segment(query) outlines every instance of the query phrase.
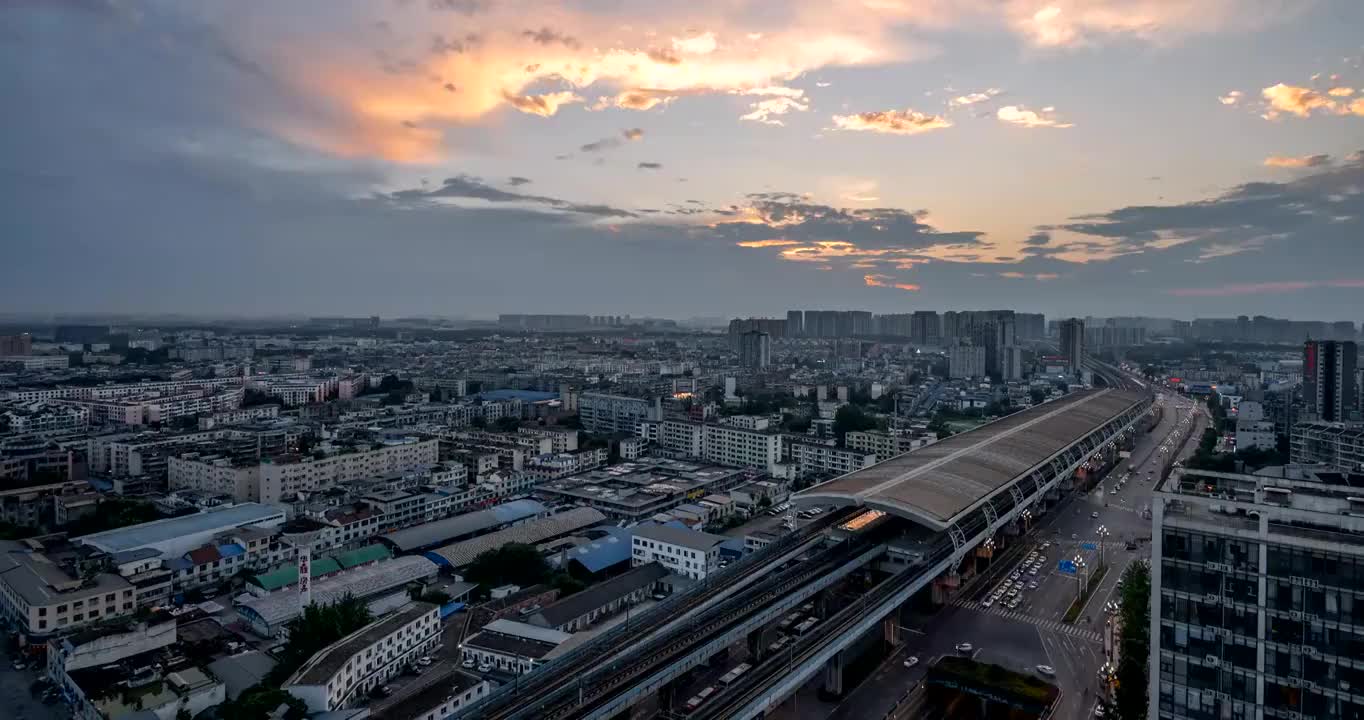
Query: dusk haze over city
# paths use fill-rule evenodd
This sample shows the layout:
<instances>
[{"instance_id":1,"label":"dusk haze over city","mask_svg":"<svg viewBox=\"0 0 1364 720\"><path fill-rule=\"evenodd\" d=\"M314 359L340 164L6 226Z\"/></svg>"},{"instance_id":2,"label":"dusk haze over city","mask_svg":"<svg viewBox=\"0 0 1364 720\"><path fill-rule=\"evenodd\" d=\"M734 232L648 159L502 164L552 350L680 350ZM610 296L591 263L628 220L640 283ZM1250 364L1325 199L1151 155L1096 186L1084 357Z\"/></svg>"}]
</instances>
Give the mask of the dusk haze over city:
<instances>
[{"instance_id":1,"label":"dusk haze over city","mask_svg":"<svg viewBox=\"0 0 1364 720\"><path fill-rule=\"evenodd\" d=\"M1361 0L11 0L0 8L0 482L0 718L39 720L1364 720L1364 11Z\"/></svg>"}]
</instances>

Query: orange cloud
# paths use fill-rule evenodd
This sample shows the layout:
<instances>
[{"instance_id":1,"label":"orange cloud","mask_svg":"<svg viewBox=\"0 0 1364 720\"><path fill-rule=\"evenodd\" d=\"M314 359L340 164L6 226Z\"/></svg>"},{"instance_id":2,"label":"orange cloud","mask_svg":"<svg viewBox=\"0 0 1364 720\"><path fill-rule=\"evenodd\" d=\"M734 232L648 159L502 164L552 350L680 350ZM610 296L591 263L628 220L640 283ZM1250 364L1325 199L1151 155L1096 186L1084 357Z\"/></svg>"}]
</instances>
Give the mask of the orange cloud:
<instances>
[{"instance_id":1,"label":"orange cloud","mask_svg":"<svg viewBox=\"0 0 1364 720\"><path fill-rule=\"evenodd\" d=\"M911 109L901 110L875 111L859 113L854 115L836 115L832 118L836 126L840 129L852 131L866 131L891 134L912 135L952 127L952 122L944 117L922 113Z\"/></svg>"},{"instance_id":2,"label":"orange cloud","mask_svg":"<svg viewBox=\"0 0 1364 720\"><path fill-rule=\"evenodd\" d=\"M581 97L569 91L562 91L539 95L517 96L506 94L505 99L514 108L525 113L546 117L554 115L562 105L583 102Z\"/></svg>"},{"instance_id":3,"label":"orange cloud","mask_svg":"<svg viewBox=\"0 0 1364 720\"><path fill-rule=\"evenodd\" d=\"M895 282L895 278L891 276L882 274L866 274L863 276L864 284L869 287L882 287L893 288L908 291L918 291L922 288L915 284Z\"/></svg>"},{"instance_id":4,"label":"orange cloud","mask_svg":"<svg viewBox=\"0 0 1364 720\"><path fill-rule=\"evenodd\" d=\"M481 122L508 107L547 118L580 96L594 98L590 108L651 111L688 96L780 88L815 70L903 62L925 53L900 29L1006 28L1042 46L1085 45L1113 35L1162 42L1192 33L1214 31L1253 14L1254 23L1274 19L1271 13L1234 13L1237 0L934 0L790 0L779 13L737 11L732 3L672 3L637 11L631 4L472 1L462 5L478 12L434 12L450 3L404 2L385 12L381 26L347 7L314 1L327 12L244 18L232 27L252 28L232 38L251 59L268 68L300 100L294 107L254 111L263 129L334 154L380 157L401 162L434 162L446 159L445 128ZM840 128L909 135L950 126L945 119L906 110L834 118ZM760 93L771 96L750 108L750 121L779 122L779 115L800 110L794 94ZM987 91L957 97L972 102Z\"/></svg>"},{"instance_id":5,"label":"orange cloud","mask_svg":"<svg viewBox=\"0 0 1364 720\"><path fill-rule=\"evenodd\" d=\"M792 246L801 245L798 241L782 239L767 239L763 240L743 241L736 243L737 246L747 248L763 248Z\"/></svg>"},{"instance_id":6,"label":"orange cloud","mask_svg":"<svg viewBox=\"0 0 1364 720\"><path fill-rule=\"evenodd\" d=\"M1306 156L1271 156L1265 159L1263 164L1268 167L1285 168L1307 168L1323 166L1330 162L1330 156L1326 154L1317 154Z\"/></svg>"},{"instance_id":7,"label":"orange cloud","mask_svg":"<svg viewBox=\"0 0 1364 720\"><path fill-rule=\"evenodd\" d=\"M1238 90L1233 90L1222 96L1218 97L1219 102L1224 105L1235 105L1242 99L1243 93Z\"/></svg>"},{"instance_id":8,"label":"orange cloud","mask_svg":"<svg viewBox=\"0 0 1364 720\"><path fill-rule=\"evenodd\" d=\"M1337 93L1350 88L1334 88L1326 94L1307 87L1293 86L1280 83L1263 89L1262 94L1269 108L1264 115L1265 119L1277 119L1283 112L1302 118L1306 118L1319 111L1329 114L1364 116L1364 98L1350 102L1334 99L1347 97L1349 93Z\"/></svg>"},{"instance_id":9,"label":"orange cloud","mask_svg":"<svg viewBox=\"0 0 1364 720\"><path fill-rule=\"evenodd\" d=\"M1355 93L1354 89L1349 87L1333 87L1328 92L1328 94L1334 97L1350 97Z\"/></svg>"}]
</instances>

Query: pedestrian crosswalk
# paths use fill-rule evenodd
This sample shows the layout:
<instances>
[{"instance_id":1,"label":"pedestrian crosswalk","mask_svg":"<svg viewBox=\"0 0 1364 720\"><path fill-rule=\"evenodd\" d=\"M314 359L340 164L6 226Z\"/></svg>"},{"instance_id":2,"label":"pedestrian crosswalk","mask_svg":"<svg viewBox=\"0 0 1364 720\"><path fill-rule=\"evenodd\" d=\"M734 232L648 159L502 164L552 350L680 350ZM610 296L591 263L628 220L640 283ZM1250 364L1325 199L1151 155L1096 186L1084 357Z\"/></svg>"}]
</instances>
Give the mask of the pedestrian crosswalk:
<instances>
[{"instance_id":1,"label":"pedestrian crosswalk","mask_svg":"<svg viewBox=\"0 0 1364 720\"><path fill-rule=\"evenodd\" d=\"M977 601L967 600L955 600L953 604L960 607L980 612L992 614L1020 622L1031 624L1045 631L1061 633L1093 642L1100 642L1103 638L1097 631L1089 630L1055 620L1038 618L1020 611L999 607L986 608Z\"/></svg>"}]
</instances>

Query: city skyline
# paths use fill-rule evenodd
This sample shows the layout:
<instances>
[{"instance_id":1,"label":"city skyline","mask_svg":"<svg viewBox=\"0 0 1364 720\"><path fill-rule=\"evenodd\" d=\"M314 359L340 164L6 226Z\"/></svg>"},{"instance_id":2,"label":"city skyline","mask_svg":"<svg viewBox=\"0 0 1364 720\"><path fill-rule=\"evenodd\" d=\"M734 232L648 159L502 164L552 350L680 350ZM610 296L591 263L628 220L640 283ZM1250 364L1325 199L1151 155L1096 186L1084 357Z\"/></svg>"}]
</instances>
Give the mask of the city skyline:
<instances>
[{"instance_id":1,"label":"city skyline","mask_svg":"<svg viewBox=\"0 0 1364 720\"><path fill-rule=\"evenodd\" d=\"M802 305L878 311L1001 307L1062 316L1141 314L1185 319L1250 315L1336 320L1364 301L1364 246L1359 241L1364 200L1364 77L1358 36L1364 8L1345 0L1293 3L1250 0L765 3L669 6L466 1L197 5L96 1L14 4L1 11L0 89L21 100L3 136L7 266L0 301L9 310L276 314L492 315L560 307L595 314L626 306L641 316L771 315Z\"/></svg>"}]
</instances>

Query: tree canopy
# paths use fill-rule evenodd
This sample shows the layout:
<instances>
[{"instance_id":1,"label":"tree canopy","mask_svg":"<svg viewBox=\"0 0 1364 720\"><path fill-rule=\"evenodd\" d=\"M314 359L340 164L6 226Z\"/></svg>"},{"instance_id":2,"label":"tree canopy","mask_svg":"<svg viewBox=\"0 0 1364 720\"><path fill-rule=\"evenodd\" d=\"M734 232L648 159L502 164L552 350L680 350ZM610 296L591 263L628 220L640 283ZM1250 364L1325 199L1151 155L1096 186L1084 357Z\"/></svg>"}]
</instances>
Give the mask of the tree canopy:
<instances>
[{"instance_id":1,"label":"tree canopy","mask_svg":"<svg viewBox=\"0 0 1364 720\"><path fill-rule=\"evenodd\" d=\"M478 555L463 574L467 581L490 587L513 584L525 587L545 581L550 576L550 567L533 546L519 543L509 543L498 548L486 551Z\"/></svg>"},{"instance_id":2,"label":"tree canopy","mask_svg":"<svg viewBox=\"0 0 1364 720\"><path fill-rule=\"evenodd\" d=\"M833 431L841 446L847 432L872 430L878 427L877 419L872 415L867 413L858 406L846 403L837 410L833 424Z\"/></svg>"},{"instance_id":3,"label":"tree canopy","mask_svg":"<svg viewBox=\"0 0 1364 720\"><path fill-rule=\"evenodd\" d=\"M1133 562L1123 574L1122 607L1119 616L1121 624L1121 635L1117 673L1118 685L1115 704L1119 720L1146 720L1148 705L1148 676L1150 641L1150 567L1144 562Z\"/></svg>"},{"instance_id":4,"label":"tree canopy","mask_svg":"<svg viewBox=\"0 0 1364 720\"><path fill-rule=\"evenodd\" d=\"M280 662L271 674L282 681L320 650L370 623L373 619L365 603L349 595L336 602L325 605L311 605L304 608L302 614L287 622L288 640L280 653Z\"/></svg>"}]
</instances>

